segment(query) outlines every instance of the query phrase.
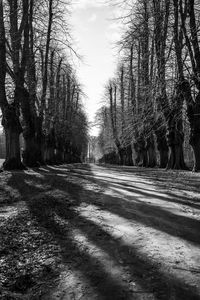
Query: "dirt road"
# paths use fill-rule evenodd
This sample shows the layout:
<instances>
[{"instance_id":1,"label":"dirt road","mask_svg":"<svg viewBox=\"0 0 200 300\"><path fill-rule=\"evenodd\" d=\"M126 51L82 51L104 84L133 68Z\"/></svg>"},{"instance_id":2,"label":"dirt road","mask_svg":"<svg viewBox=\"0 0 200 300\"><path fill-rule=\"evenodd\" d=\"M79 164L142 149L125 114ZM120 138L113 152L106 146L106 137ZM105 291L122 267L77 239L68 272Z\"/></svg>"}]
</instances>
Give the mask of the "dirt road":
<instances>
[{"instance_id":1,"label":"dirt road","mask_svg":"<svg viewBox=\"0 0 200 300\"><path fill-rule=\"evenodd\" d=\"M161 170L89 165L68 166L48 167L23 172L5 173L1 175L0 220L4 247L0 247L0 261L3 267L0 272L0 281L3 288L2 299L8 295L14 299L32 299L55 300L82 299L86 300L151 299L175 299L179 300L200 299L200 175L183 172L168 172ZM7 246L8 240L12 239L11 247Z\"/></svg>"}]
</instances>

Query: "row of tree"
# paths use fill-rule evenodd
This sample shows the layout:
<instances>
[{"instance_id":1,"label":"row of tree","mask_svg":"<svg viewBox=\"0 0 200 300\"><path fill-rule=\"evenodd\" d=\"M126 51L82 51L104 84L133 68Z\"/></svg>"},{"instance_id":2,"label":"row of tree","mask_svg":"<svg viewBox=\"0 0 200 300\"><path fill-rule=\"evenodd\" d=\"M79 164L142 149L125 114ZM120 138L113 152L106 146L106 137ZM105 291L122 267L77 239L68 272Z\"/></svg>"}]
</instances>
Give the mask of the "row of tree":
<instances>
[{"instance_id":1,"label":"row of tree","mask_svg":"<svg viewBox=\"0 0 200 300\"><path fill-rule=\"evenodd\" d=\"M17 169L24 168L24 165L31 167L46 163L81 161L87 150L87 119L81 104L83 93L80 84L70 61L71 48L69 27L65 19L69 5L61 0L0 0L0 106L2 113L2 122L6 138L6 159L4 165L4 169ZM20 148L19 137L23 133L24 147L22 154Z\"/></svg>"},{"instance_id":2,"label":"row of tree","mask_svg":"<svg viewBox=\"0 0 200 300\"><path fill-rule=\"evenodd\" d=\"M124 5L130 10L126 17L122 19L125 27L123 36L119 44L121 53L115 77L108 82L105 88L105 97L106 103L99 111L97 116L101 129L99 137L99 145L103 154L102 161L114 163L152 167L159 163L160 167L175 169L187 169L184 159L184 143L190 143L194 156L194 171L200 171L200 41L199 2L194 0L137 0L133 6L133 1L124 1Z\"/></svg>"}]
</instances>

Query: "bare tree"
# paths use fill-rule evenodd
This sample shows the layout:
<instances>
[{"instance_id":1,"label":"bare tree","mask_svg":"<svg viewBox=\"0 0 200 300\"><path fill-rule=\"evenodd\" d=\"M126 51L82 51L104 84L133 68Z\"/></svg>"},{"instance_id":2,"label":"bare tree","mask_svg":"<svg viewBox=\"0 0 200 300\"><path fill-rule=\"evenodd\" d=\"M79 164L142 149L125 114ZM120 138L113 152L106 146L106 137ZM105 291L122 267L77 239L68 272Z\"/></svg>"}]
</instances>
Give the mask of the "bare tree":
<instances>
[{"instance_id":1,"label":"bare tree","mask_svg":"<svg viewBox=\"0 0 200 300\"><path fill-rule=\"evenodd\" d=\"M15 97L11 104L7 100L5 83L6 75L6 43L5 29L4 18L4 6L2 0L0 2L0 103L3 116L2 124L4 128L5 132L6 140L6 159L4 163L4 169L10 170L11 169L22 169L23 167L22 162L21 164L20 149L19 136L22 131L22 128L19 121L19 106ZM17 57L18 52L12 54ZM17 66L14 67L17 68Z\"/></svg>"}]
</instances>

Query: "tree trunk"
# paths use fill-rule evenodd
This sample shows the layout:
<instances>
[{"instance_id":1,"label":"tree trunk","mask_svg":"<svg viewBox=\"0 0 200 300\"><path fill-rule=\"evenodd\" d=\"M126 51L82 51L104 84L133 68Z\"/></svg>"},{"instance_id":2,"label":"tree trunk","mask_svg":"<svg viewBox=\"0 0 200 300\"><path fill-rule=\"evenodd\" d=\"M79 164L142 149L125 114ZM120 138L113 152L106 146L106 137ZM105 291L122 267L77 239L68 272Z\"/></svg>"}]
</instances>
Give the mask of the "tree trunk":
<instances>
[{"instance_id":1,"label":"tree trunk","mask_svg":"<svg viewBox=\"0 0 200 300\"><path fill-rule=\"evenodd\" d=\"M166 149L165 147L161 147L159 150L160 162L159 167L162 168L166 168L168 161L168 148Z\"/></svg>"},{"instance_id":2,"label":"tree trunk","mask_svg":"<svg viewBox=\"0 0 200 300\"><path fill-rule=\"evenodd\" d=\"M126 161L126 165L131 166L133 166L132 151L131 145L128 145L126 148L126 157L127 157Z\"/></svg>"},{"instance_id":3,"label":"tree trunk","mask_svg":"<svg viewBox=\"0 0 200 300\"><path fill-rule=\"evenodd\" d=\"M154 136L153 135L149 136L146 140L147 157L148 161L148 167L152 168L156 166L157 162L156 157L155 145L154 140Z\"/></svg>"},{"instance_id":4,"label":"tree trunk","mask_svg":"<svg viewBox=\"0 0 200 300\"><path fill-rule=\"evenodd\" d=\"M18 130L14 130L14 129L10 127L11 128L5 128L6 144L6 159L3 165L3 168L6 170L20 169L24 169L24 167L22 163L21 164L20 149L19 136L20 134Z\"/></svg>"},{"instance_id":5,"label":"tree trunk","mask_svg":"<svg viewBox=\"0 0 200 300\"><path fill-rule=\"evenodd\" d=\"M190 74L190 78L194 82L196 90L199 90L196 98L193 93L193 87L190 81L189 81L184 78L182 52L182 48L179 46L180 42L177 38L177 32L175 37L176 45L176 53L178 65L180 70L181 83L180 87L185 99L187 106L187 112L188 118L190 125L190 143L192 147L194 156L194 164L193 171L200 171L200 111L200 82L199 78L200 68L200 52L198 36L197 20L197 16L195 12L194 0L189 1L187 6L183 7L182 1L179 1L179 7L177 1L174 0L175 16L177 31L178 33L178 18L180 12L181 22L181 27L180 31L183 32L185 39L185 43L187 47L189 55L191 66L192 71ZM189 21L187 25L187 13L189 17Z\"/></svg>"},{"instance_id":6,"label":"tree trunk","mask_svg":"<svg viewBox=\"0 0 200 300\"><path fill-rule=\"evenodd\" d=\"M169 149L169 155L168 160L167 169L180 169L184 170L188 168L186 166L185 164L183 154L183 150L184 134L182 128L182 119L174 121L174 116L173 119L169 122L168 126L169 126L167 134L167 141ZM173 122L172 123L172 124L169 123Z\"/></svg>"},{"instance_id":7,"label":"tree trunk","mask_svg":"<svg viewBox=\"0 0 200 300\"><path fill-rule=\"evenodd\" d=\"M27 135L29 136L24 135L24 138L25 148L22 155L23 157L23 163L27 166L31 168L34 167L38 167L40 164L38 154L40 152L39 147L40 147L37 143L35 136Z\"/></svg>"},{"instance_id":8,"label":"tree trunk","mask_svg":"<svg viewBox=\"0 0 200 300\"><path fill-rule=\"evenodd\" d=\"M195 141L192 145L192 147L194 155L194 161L193 172L197 172L200 171L200 137L199 133L197 137L196 137Z\"/></svg>"},{"instance_id":9,"label":"tree trunk","mask_svg":"<svg viewBox=\"0 0 200 300\"><path fill-rule=\"evenodd\" d=\"M23 163L27 166L31 168L32 167L37 167L40 165L45 165L44 155L44 147L43 143L42 134L40 130L40 128L37 128L33 130L33 133L30 128L28 131L24 131L23 134L25 144L25 148L23 152Z\"/></svg>"},{"instance_id":10,"label":"tree trunk","mask_svg":"<svg viewBox=\"0 0 200 300\"><path fill-rule=\"evenodd\" d=\"M198 94L198 95L196 98L196 103L192 105L188 106L188 112L187 110L188 117L190 124L191 129L190 136L190 143L192 147L193 151L194 158L194 162L193 171L196 172L200 171L200 117L199 119L200 113L200 94Z\"/></svg>"},{"instance_id":11,"label":"tree trunk","mask_svg":"<svg viewBox=\"0 0 200 300\"><path fill-rule=\"evenodd\" d=\"M50 164L55 164L56 162L55 150L56 146L55 134L55 130L53 126L49 131L49 134L46 136L45 143L44 147L45 155L44 159L45 163Z\"/></svg>"},{"instance_id":12,"label":"tree trunk","mask_svg":"<svg viewBox=\"0 0 200 300\"><path fill-rule=\"evenodd\" d=\"M123 148L122 150L119 146L118 149L119 161L119 165L123 165L124 160L123 157Z\"/></svg>"},{"instance_id":13,"label":"tree trunk","mask_svg":"<svg viewBox=\"0 0 200 300\"><path fill-rule=\"evenodd\" d=\"M64 162L63 159L64 158L63 151L61 148L57 148L56 151L56 164L62 164ZM71 151L69 158L69 163L73 162L74 160L74 155Z\"/></svg>"},{"instance_id":14,"label":"tree trunk","mask_svg":"<svg viewBox=\"0 0 200 300\"><path fill-rule=\"evenodd\" d=\"M49 152L49 163L51 164L55 164L55 150L53 146L51 146L51 148L50 146L48 150Z\"/></svg>"},{"instance_id":15,"label":"tree trunk","mask_svg":"<svg viewBox=\"0 0 200 300\"><path fill-rule=\"evenodd\" d=\"M24 166L21 161L20 150L20 144L19 137L22 130L21 126L18 119L14 105L11 104L5 109L2 122L3 127L4 127L6 139L6 159L2 167L6 170L20 169L20 170L24 169Z\"/></svg>"},{"instance_id":16,"label":"tree trunk","mask_svg":"<svg viewBox=\"0 0 200 300\"><path fill-rule=\"evenodd\" d=\"M148 166L149 168L153 168L155 167L157 163L156 161L156 157L155 148L153 147L149 147L147 151L148 161Z\"/></svg>"},{"instance_id":17,"label":"tree trunk","mask_svg":"<svg viewBox=\"0 0 200 300\"><path fill-rule=\"evenodd\" d=\"M26 166L31 168L34 167L38 167L39 165L39 161L40 145L37 140L36 135L36 126L38 126L38 120L36 114L31 111L30 99L30 95L28 91L23 86L23 79L20 85L16 87L15 92L15 99L17 103L20 103L22 113L23 117L23 135L25 144L24 147L25 147L22 155L23 157L23 162Z\"/></svg>"},{"instance_id":18,"label":"tree trunk","mask_svg":"<svg viewBox=\"0 0 200 300\"><path fill-rule=\"evenodd\" d=\"M159 167L162 168L166 168L168 163L168 156L169 148L168 148L165 136L164 137L160 136L157 136L157 146L159 153L159 159L160 157L159 162L160 160L159 165Z\"/></svg>"},{"instance_id":19,"label":"tree trunk","mask_svg":"<svg viewBox=\"0 0 200 300\"><path fill-rule=\"evenodd\" d=\"M137 153L135 147L136 146L134 142L133 144L133 140L131 143L132 157L133 166L136 166L138 164L136 163Z\"/></svg>"},{"instance_id":20,"label":"tree trunk","mask_svg":"<svg viewBox=\"0 0 200 300\"><path fill-rule=\"evenodd\" d=\"M138 157L136 162L138 166L143 167L147 167L148 165L148 159L147 155L146 144L143 136L141 134L139 138L138 137L136 144L137 142L137 150L136 150L138 154Z\"/></svg>"},{"instance_id":21,"label":"tree trunk","mask_svg":"<svg viewBox=\"0 0 200 300\"><path fill-rule=\"evenodd\" d=\"M159 152L159 167L162 168L166 168L168 163L168 153L169 149L167 144L166 135L166 128L164 124L163 126L163 122L162 118L159 118L156 123L154 131L156 136L157 148Z\"/></svg>"},{"instance_id":22,"label":"tree trunk","mask_svg":"<svg viewBox=\"0 0 200 300\"><path fill-rule=\"evenodd\" d=\"M22 130L19 120L15 103L10 105L9 104L6 97L5 85L6 71L6 40L5 36L4 17L4 6L3 1L0 1L0 105L2 112L3 116L2 123L5 131L6 141L6 159L3 165L4 170L21 169L25 168L21 162L19 136Z\"/></svg>"}]
</instances>

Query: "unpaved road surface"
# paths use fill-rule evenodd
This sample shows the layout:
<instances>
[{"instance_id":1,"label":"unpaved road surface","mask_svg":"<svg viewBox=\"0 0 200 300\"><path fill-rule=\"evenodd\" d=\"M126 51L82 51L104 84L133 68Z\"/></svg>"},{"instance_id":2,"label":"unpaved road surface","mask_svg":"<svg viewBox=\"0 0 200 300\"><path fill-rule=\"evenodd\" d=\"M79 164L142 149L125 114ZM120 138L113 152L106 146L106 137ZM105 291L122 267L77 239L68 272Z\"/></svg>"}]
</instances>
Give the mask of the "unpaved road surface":
<instances>
[{"instance_id":1,"label":"unpaved road surface","mask_svg":"<svg viewBox=\"0 0 200 300\"><path fill-rule=\"evenodd\" d=\"M163 170L90 165L66 165L62 166L47 167L23 172L2 173L0 187L0 223L2 232L4 247L0 246L0 261L3 270L0 274L0 280L3 289L0 299L76 300L81 299L87 300L150 299L160 299L181 300L200 299L200 175L187 172L167 172ZM9 236L10 246L6 244Z\"/></svg>"}]
</instances>

